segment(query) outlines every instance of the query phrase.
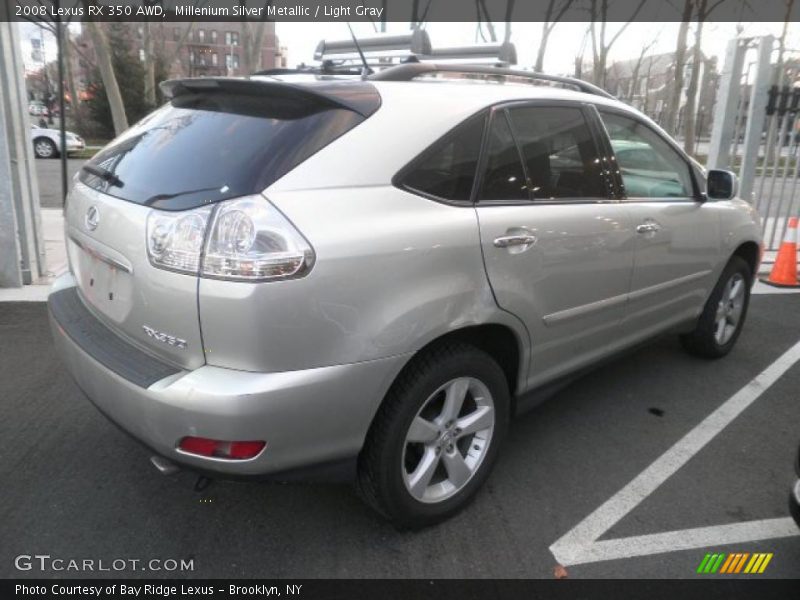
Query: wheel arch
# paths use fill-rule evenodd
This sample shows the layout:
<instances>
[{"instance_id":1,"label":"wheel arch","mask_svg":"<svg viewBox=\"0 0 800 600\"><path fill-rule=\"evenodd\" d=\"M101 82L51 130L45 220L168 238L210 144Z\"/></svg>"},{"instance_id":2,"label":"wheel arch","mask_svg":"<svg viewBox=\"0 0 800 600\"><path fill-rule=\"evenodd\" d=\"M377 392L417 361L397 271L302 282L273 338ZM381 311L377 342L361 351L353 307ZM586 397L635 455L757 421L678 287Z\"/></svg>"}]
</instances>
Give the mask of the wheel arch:
<instances>
[{"instance_id":1,"label":"wheel arch","mask_svg":"<svg viewBox=\"0 0 800 600\"><path fill-rule=\"evenodd\" d=\"M760 264L761 256L761 248L755 241L746 241L738 245L731 256L737 256L743 259L749 265L754 279L755 279Z\"/></svg>"}]
</instances>

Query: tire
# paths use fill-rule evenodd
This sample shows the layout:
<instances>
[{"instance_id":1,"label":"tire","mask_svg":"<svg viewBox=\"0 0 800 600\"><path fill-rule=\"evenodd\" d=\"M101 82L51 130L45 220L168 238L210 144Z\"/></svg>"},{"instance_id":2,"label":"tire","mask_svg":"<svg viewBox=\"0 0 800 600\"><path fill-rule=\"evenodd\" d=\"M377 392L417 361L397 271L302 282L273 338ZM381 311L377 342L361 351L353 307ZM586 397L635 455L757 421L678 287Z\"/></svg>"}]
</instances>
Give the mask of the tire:
<instances>
[{"instance_id":1,"label":"tire","mask_svg":"<svg viewBox=\"0 0 800 600\"><path fill-rule=\"evenodd\" d=\"M510 404L508 385L504 372L490 355L472 346L459 343L436 347L413 359L394 383L372 423L359 458L357 488L363 499L378 512L388 518L399 528L421 528L447 519L465 507L473 498L490 473L507 430ZM454 411L459 395L464 399L459 410Z\"/></svg>"},{"instance_id":2,"label":"tire","mask_svg":"<svg viewBox=\"0 0 800 600\"><path fill-rule=\"evenodd\" d=\"M681 343L687 352L701 357L713 359L720 358L728 354L735 344L740 334L747 315L753 274L748 264L741 257L733 256L724 269L699 318L695 330L680 337ZM736 291L732 288L737 282L741 287ZM720 323L724 317L726 323L723 327ZM732 290L737 298L729 297Z\"/></svg>"},{"instance_id":3,"label":"tire","mask_svg":"<svg viewBox=\"0 0 800 600\"><path fill-rule=\"evenodd\" d=\"M37 158L53 158L59 155L55 144L48 138L41 137L34 140L34 153Z\"/></svg>"}]
</instances>

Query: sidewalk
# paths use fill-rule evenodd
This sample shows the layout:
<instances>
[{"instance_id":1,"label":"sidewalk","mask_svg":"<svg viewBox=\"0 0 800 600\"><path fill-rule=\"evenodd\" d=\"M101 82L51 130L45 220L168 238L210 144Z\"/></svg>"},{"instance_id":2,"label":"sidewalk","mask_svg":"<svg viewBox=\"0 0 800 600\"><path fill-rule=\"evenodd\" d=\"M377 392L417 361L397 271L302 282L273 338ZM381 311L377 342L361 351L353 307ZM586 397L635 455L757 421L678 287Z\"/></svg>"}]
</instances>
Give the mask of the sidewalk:
<instances>
[{"instance_id":1,"label":"sidewalk","mask_svg":"<svg viewBox=\"0 0 800 600\"><path fill-rule=\"evenodd\" d=\"M42 208L41 212L44 242L46 255L46 276L39 279L32 285L27 285L20 288L0 288L0 302L7 301L30 301L39 302L46 301L50 285L57 276L66 271L68 267L64 235L62 208L54 209Z\"/></svg>"}]
</instances>

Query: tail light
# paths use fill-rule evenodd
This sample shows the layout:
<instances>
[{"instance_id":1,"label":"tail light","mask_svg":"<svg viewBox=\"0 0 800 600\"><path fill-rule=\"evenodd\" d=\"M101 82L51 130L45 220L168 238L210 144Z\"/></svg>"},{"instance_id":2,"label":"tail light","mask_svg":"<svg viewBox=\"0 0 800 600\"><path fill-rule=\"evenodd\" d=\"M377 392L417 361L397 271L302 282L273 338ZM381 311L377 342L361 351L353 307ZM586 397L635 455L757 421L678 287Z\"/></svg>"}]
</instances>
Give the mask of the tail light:
<instances>
[{"instance_id":1,"label":"tail light","mask_svg":"<svg viewBox=\"0 0 800 600\"><path fill-rule=\"evenodd\" d=\"M196 437L185 437L180 440L178 448L184 452L201 456L227 459L234 460L244 460L252 458L258 455L267 444L263 441L225 441Z\"/></svg>"},{"instance_id":2,"label":"tail light","mask_svg":"<svg viewBox=\"0 0 800 600\"><path fill-rule=\"evenodd\" d=\"M298 230L267 200L259 195L220 202L213 209L209 207L180 212L153 211L148 215L147 238L147 250L151 264L160 268L212 278L256 282L299 277L310 271L315 259L313 249Z\"/></svg>"}]
</instances>

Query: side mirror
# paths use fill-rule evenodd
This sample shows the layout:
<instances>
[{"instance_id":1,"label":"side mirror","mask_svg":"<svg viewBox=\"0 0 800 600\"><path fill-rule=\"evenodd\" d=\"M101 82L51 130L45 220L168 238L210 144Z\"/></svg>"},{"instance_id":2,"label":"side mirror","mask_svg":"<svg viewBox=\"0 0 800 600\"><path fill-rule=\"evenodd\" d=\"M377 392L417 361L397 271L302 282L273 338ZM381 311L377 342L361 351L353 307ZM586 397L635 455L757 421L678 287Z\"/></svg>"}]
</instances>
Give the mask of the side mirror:
<instances>
[{"instance_id":1,"label":"side mirror","mask_svg":"<svg viewBox=\"0 0 800 600\"><path fill-rule=\"evenodd\" d=\"M708 171L707 178L707 198L715 200L729 200L735 197L738 191L738 181L737 177L732 171L713 169Z\"/></svg>"}]
</instances>

